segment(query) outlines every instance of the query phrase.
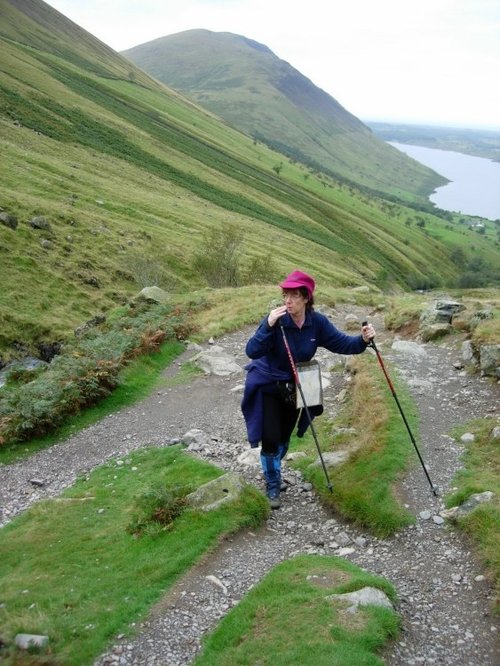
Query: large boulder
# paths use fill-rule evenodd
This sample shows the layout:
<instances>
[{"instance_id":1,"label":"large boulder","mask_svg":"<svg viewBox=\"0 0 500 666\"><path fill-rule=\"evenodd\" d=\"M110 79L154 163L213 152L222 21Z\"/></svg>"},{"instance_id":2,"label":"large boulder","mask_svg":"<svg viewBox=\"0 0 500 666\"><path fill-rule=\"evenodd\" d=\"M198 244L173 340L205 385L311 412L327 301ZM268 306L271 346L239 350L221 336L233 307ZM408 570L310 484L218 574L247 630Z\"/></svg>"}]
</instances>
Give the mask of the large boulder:
<instances>
[{"instance_id":1,"label":"large boulder","mask_svg":"<svg viewBox=\"0 0 500 666\"><path fill-rule=\"evenodd\" d=\"M169 296L167 292L160 288L156 286L144 287L135 298L135 300L141 301L146 301L151 303L166 304L169 300Z\"/></svg>"},{"instance_id":2,"label":"large boulder","mask_svg":"<svg viewBox=\"0 0 500 666\"><path fill-rule=\"evenodd\" d=\"M452 326L447 323L434 323L436 324L426 325L420 332L420 336L423 342L427 342L429 341L436 340L452 332L453 330Z\"/></svg>"},{"instance_id":3,"label":"large boulder","mask_svg":"<svg viewBox=\"0 0 500 666\"><path fill-rule=\"evenodd\" d=\"M473 315L471 319L471 326L474 328L483 321L490 320L494 318L493 311L488 308L484 308L486 309L477 310Z\"/></svg>"},{"instance_id":4,"label":"large boulder","mask_svg":"<svg viewBox=\"0 0 500 666\"><path fill-rule=\"evenodd\" d=\"M484 375L500 378L500 344L484 344L479 347L480 367L481 373Z\"/></svg>"},{"instance_id":5,"label":"large boulder","mask_svg":"<svg viewBox=\"0 0 500 666\"><path fill-rule=\"evenodd\" d=\"M1 212L0 213L0 223L8 228L14 230L17 228L18 222L17 218L13 215L10 214L3 211Z\"/></svg>"},{"instance_id":6,"label":"large boulder","mask_svg":"<svg viewBox=\"0 0 500 666\"><path fill-rule=\"evenodd\" d=\"M467 366L477 366L479 362L479 355L477 350L471 340L467 340L462 343L461 353L463 362Z\"/></svg>"},{"instance_id":7,"label":"large boulder","mask_svg":"<svg viewBox=\"0 0 500 666\"><path fill-rule=\"evenodd\" d=\"M213 374L219 376L227 376L243 372L242 368L236 363L233 357L226 353L224 349L216 344L190 359L207 374Z\"/></svg>"},{"instance_id":8,"label":"large boulder","mask_svg":"<svg viewBox=\"0 0 500 666\"><path fill-rule=\"evenodd\" d=\"M429 326L433 324L451 324L452 322L453 316L462 311L465 310L465 306L458 302L445 299L435 301L420 315L420 322L422 327Z\"/></svg>"},{"instance_id":9,"label":"large boulder","mask_svg":"<svg viewBox=\"0 0 500 666\"><path fill-rule=\"evenodd\" d=\"M466 516L473 512L477 507L485 503L489 503L494 499L495 495L492 491L485 491L481 493L472 494L463 504L439 511L441 516L453 522L455 522L461 518Z\"/></svg>"},{"instance_id":10,"label":"large boulder","mask_svg":"<svg viewBox=\"0 0 500 666\"><path fill-rule=\"evenodd\" d=\"M480 370L482 375L494 377L500 379L500 344L483 344L478 347L470 340L465 340L462 345L462 358L464 365L476 370Z\"/></svg>"},{"instance_id":11,"label":"large boulder","mask_svg":"<svg viewBox=\"0 0 500 666\"><path fill-rule=\"evenodd\" d=\"M188 504L203 511L208 511L219 508L223 504L239 498L245 486L245 482L241 476L233 472L229 472L201 486L186 497Z\"/></svg>"}]
</instances>

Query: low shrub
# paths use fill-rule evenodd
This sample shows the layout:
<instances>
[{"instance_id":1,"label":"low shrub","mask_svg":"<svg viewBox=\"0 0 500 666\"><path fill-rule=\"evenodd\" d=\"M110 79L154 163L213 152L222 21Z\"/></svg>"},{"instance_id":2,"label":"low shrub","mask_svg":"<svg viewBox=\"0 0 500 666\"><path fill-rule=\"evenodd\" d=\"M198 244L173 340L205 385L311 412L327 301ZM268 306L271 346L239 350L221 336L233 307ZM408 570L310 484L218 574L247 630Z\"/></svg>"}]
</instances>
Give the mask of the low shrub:
<instances>
[{"instance_id":1,"label":"low shrub","mask_svg":"<svg viewBox=\"0 0 500 666\"><path fill-rule=\"evenodd\" d=\"M16 440L23 441L46 433L58 427L66 417L97 401L110 393L118 383L118 374L121 367L119 361L105 360L96 360L91 358L74 356L67 357L62 356L55 359L54 367L36 379L9 392L5 398L0 401L0 435L5 441Z\"/></svg>"},{"instance_id":2,"label":"low shrub","mask_svg":"<svg viewBox=\"0 0 500 666\"><path fill-rule=\"evenodd\" d=\"M189 304L183 308L140 302L131 304L120 312L120 316L110 317L82 334L46 367L45 371L24 384L10 385L0 396L0 445L42 436L60 427L67 418L96 403L111 393L119 383L120 372L132 358L153 352L167 339L176 339L180 330L186 338L190 331L188 316L192 309Z\"/></svg>"},{"instance_id":3,"label":"low shrub","mask_svg":"<svg viewBox=\"0 0 500 666\"><path fill-rule=\"evenodd\" d=\"M240 258L243 239L240 230L233 224L226 223L219 228L213 228L205 233L201 249L194 259L194 268L206 281L210 287L237 287L240 283Z\"/></svg>"},{"instance_id":4,"label":"low shrub","mask_svg":"<svg viewBox=\"0 0 500 666\"><path fill-rule=\"evenodd\" d=\"M128 532L136 535L147 534L151 536L166 530L172 529L175 519L181 515L187 505L186 496L193 489L185 485L178 485L170 486L160 485L145 490L135 498L135 506L132 519L127 528Z\"/></svg>"}]
</instances>

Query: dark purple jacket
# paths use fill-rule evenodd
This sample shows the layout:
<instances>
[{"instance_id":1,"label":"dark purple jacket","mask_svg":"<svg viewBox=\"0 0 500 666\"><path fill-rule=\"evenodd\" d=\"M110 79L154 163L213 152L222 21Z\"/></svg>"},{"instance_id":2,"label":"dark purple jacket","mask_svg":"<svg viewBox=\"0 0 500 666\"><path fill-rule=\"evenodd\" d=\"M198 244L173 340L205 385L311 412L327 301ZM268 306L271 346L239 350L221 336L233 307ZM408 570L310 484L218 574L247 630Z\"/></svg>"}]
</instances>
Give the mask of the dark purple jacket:
<instances>
[{"instance_id":1,"label":"dark purple jacket","mask_svg":"<svg viewBox=\"0 0 500 666\"><path fill-rule=\"evenodd\" d=\"M252 361L246 366L247 374L244 393L241 407L246 423L249 443L256 447L262 438L262 396L261 387L279 380L293 381L293 374L283 339L282 325L295 362L304 362L312 359L318 347L323 347L337 354L358 354L364 352L367 346L360 335L350 336L340 331L321 313L311 311L306 313L306 318L302 328L298 328L287 312L272 328L267 324L267 315L261 322L255 333L247 342L246 353ZM307 415L303 409L298 426L299 435L304 433L308 424L303 421ZM309 408L311 415L317 415L322 412L322 408Z\"/></svg>"}]
</instances>

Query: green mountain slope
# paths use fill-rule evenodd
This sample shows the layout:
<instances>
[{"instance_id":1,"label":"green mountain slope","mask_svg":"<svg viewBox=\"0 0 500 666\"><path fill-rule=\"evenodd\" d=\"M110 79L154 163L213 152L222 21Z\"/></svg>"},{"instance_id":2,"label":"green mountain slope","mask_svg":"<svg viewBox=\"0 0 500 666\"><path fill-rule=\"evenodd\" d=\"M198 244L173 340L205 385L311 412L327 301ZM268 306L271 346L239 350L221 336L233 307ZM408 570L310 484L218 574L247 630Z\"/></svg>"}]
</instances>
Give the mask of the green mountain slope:
<instances>
[{"instance_id":1,"label":"green mountain slope","mask_svg":"<svg viewBox=\"0 0 500 666\"><path fill-rule=\"evenodd\" d=\"M235 127L298 161L329 174L376 190L405 198L406 193L428 196L436 187L447 181L418 163L407 159L398 151L378 139L363 123L341 106L338 102L265 46L240 35L199 30L190 30L154 40L125 51L125 55L145 71L215 113Z\"/></svg>"},{"instance_id":2,"label":"green mountain slope","mask_svg":"<svg viewBox=\"0 0 500 666\"><path fill-rule=\"evenodd\" d=\"M254 259L271 260L278 276L299 266L314 273L325 288L369 284L402 288L429 280L435 284L455 280L461 268L452 261L452 249L461 247L466 256L480 251L487 261L498 263L498 253L487 234L481 237L435 216L367 195L351 186L314 174L235 130L149 76L39 0L0 0L0 185L0 259L2 279L0 294L0 357L47 342L65 339L81 322L126 301L138 291L140 283L161 274L162 286L173 292L188 292L208 286L194 267L194 258L204 250L206 232L226 224L234 225L244 238L243 264L249 267Z\"/></svg>"}]
</instances>

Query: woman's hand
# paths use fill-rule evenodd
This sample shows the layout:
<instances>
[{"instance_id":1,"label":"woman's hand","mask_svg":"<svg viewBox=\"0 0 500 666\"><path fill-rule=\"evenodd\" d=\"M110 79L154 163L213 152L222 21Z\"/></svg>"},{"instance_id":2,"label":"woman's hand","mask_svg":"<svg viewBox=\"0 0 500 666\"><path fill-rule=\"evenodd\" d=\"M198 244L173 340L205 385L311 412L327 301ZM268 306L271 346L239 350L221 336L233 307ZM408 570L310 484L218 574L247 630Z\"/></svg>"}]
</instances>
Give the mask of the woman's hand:
<instances>
[{"instance_id":1,"label":"woman's hand","mask_svg":"<svg viewBox=\"0 0 500 666\"><path fill-rule=\"evenodd\" d=\"M361 334L364 341L367 344L376 336L375 330L371 324L367 324L361 327Z\"/></svg>"},{"instance_id":2,"label":"woman's hand","mask_svg":"<svg viewBox=\"0 0 500 666\"><path fill-rule=\"evenodd\" d=\"M282 305L278 307L271 310L268 316L268 326L273 327L281 316L287 313L287 305Z\"/></svg>"}]
</instances>

